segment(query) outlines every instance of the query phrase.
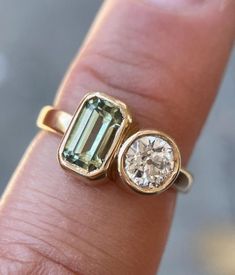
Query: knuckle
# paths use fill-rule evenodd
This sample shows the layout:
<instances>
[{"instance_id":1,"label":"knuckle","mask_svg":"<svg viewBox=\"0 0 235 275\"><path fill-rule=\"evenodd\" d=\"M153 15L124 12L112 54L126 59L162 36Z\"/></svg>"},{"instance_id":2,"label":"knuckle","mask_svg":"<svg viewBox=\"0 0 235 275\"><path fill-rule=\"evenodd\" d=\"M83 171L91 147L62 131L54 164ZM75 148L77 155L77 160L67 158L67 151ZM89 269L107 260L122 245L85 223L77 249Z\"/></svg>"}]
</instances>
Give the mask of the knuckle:
<instances>
[{"instance_id":1,"label":"knuckle","mask_svg":"<svg viewBox=\"0 0 235 275\"><path fill-rule=\"evenodd\" d=\"M175 85L174 81L175 77L173 73L165 62L148 53L144 53L141 49L136 49L131 53L117 51L109 50L109 46L107 50L100 49L99 51L92 49L78 59L79 61L74 69L74 73L80 86L86 90L90 89L91 84L95 87L102 91L118 97L129 105L134 113L139 119L141 123L149 124L149 118L153 118L153 123L155 123L154 119L156 116L156 108L160 108L163 112L169 101L169 94ZM72 105L73 105L78 96L76 89L71 89L69 92L70 97L65 96L63 97L66 101L70 100ZM164 89L162 89L162 83L164 83Z\"/></svg>"}]
</instances>

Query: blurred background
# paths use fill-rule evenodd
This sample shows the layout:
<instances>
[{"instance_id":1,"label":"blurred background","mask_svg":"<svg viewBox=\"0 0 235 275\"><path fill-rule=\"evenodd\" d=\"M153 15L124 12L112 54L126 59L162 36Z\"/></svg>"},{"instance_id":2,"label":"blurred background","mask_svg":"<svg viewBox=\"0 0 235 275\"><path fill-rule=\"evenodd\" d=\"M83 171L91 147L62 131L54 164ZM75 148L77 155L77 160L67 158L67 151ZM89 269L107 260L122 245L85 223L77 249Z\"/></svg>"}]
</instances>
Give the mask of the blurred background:
<instances>
[{"instance_id":1,"label":"blurred background","mask_svg":"<svg viewBox=\"0 0 235 275\"><path fill-rule=\"evenodd\" d=\"M1 194L25 149L37 131L35 123L38 112L43 105L52 103L55 92L70 62L76 53L102 0L42 0L38 1L26 0L0 0L0 162L0 194ZM218 97L190 162L190 168L194 173L196 181L192 192L186 196L179 195L175 218L168 243L159 273L161 275L196 275L200 274L213 275L235 275L235 120L235 51L231 57Z\"/></svg>"}]
</instances>

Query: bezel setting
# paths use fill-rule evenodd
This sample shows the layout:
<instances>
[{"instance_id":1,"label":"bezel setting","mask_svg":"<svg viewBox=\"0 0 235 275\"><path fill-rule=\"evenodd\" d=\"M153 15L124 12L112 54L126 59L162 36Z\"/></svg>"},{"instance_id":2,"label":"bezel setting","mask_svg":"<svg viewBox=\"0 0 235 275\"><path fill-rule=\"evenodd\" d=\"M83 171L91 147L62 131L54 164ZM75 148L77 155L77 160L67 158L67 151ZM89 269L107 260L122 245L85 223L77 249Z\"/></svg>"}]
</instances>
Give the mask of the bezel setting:
<instances>
[{"instance_id":1,"label":"bezel setting","mask_svg":"<svg viewBox=\"0 0 235 275\"><path fill-rule=\"evenodd\" d=\"M58 154L58 159L61 166L65 169L71 171L77 175L82 176L91 180L94 180L105 177L109 174L109 170L113 161L116 156L119 149L125 138L130 130L132 122L132 118L130 113L126 105L122 102L112 97L99 92L90 93L85 96L82 100L78 108L73 116L68 128L65 133L61 143L59 147ZM67 142L82 111L86 103L91 99L96 97L109 102L119 109L121 113L122 117L122 121L114 137L110 147L106 155L103 160L102 164L99 168L92 171L88 171L68 161L63 157L63 153Z\"/></svg>"},{"instance_id":2,"label":"bezel setting","mask_svg":"<svg viewBox=\"0 0 235 275\"><path fill-rule=\"evenodd\" d=\"M181 168L181 158L179 150L174 140L170 137L164 133L159 131L153 130L143 130L136 133L127 139L122 146L119 152L118 157L118 168L119 174L123 182L128 186L135 191L146 194L159 194L169 188L173 184L179 173ZM155 137L162 140L163 142L165 141L167 145L169 145L172 151L173 160L172 158L173 165L172 169L167 173L165 178L163 178L161 182L154 185L151 184L143 186L143 185L137 183L137 177L130 177L126 160L128 157L128 151L135 142L140 140L144 137L153 138Z\"/></svg>"}]
</instances>

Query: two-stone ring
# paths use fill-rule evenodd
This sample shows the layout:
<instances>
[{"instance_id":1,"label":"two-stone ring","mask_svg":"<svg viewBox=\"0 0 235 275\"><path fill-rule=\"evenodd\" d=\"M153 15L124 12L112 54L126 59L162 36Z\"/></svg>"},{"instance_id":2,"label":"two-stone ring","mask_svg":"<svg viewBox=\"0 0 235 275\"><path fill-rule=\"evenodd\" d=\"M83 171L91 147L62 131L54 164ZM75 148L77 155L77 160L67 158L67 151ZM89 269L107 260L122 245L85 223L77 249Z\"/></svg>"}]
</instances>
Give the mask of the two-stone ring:
<instances>
[{"instance_id":1,"label":"two-stone ring","mask_svg":"<svg viewBox=\"0 0 235 275\"><path fill-rule=\"evenodd\" d=\"M179 191L186 192L190 189L192 182L192 177L190 173L181 167L181 159L180 152L174 140L164 133L156 130L140 130L134 133L134 124L130 113L126 105L122 102L112 97L105 94L96 92L87 94L82 100L77 110L73 116L65 112L49 106L43 107L39 115L37 122L38 127L45 130L64 135L58 151L58 158L60 166L92 182L105 178L114 178L114 171L117 170L124 184L143 194L158 194L173 186Z\"/></svg>"}]
</instances>

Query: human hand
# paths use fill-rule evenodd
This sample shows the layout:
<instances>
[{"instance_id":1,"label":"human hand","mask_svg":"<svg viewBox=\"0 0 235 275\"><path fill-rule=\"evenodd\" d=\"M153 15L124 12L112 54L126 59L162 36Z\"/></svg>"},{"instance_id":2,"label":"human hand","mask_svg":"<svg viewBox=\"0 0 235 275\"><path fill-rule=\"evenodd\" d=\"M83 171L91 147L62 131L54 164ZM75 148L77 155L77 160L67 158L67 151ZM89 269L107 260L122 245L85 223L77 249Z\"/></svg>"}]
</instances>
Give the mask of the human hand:
<instances>
[{"instance_id":1,"label":"human hand","mask_svg":"<svg viewBox=\"0 0 235 275\"><path fill-rule=\"evenodd\" d=\"M85 93L90 90L103 91L116 97L127 103L135 117L143 128L155 128L165 131L175 138L181 150L184 164L186 164L214 97L234 39L235 14L234 1L187 1L111 0L105 4L79 55L71 68L56 100L56 105L60 108L72 113ZM55 157L59 141L59 137L46 133L40 133L31 145L11 182L2 200L0 226L0 270L3 275L8 273L17 274L37 273L50 274L154 274L159 264L166 240L174 208L175 192L170 190L157 197L144 197L133 194L126 193L113 183L95 187L89 186L63 172L56 162Z\"/></svg>"}]
</instances>

